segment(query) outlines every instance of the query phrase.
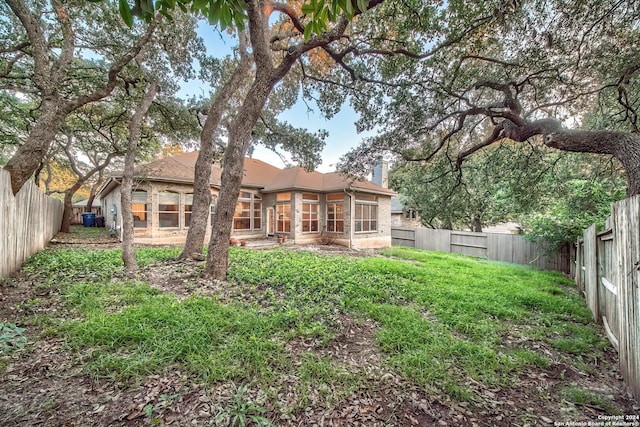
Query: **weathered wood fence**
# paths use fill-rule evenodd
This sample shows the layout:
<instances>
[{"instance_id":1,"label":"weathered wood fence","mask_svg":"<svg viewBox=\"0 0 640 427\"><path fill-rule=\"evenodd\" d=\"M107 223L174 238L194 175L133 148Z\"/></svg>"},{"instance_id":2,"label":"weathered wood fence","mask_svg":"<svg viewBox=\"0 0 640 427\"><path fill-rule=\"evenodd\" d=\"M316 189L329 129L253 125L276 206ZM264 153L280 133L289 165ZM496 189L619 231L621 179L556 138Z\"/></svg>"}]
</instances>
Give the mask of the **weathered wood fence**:
<instances>
[{"instance_id":1,"label":"weathered wood fence","mask_svg":"<svg viewBox=\"0 0 640 427\"><path fill-rule=\"evenodd\" d=\"M635 196L612 204L612 214L606 222L604 231L597 234L595 224L584 231L583 238L577 242L575 283L583 293L595 319L602 322L607 336L619 353L619 364L622 375L636 398L640 400L640 217L640 196Z\"/></svg>"},{"instance_id":2,"label":"weathered wood fence","mask_svg":"<svg viewBox=\"0 0 640 427\"><path fill-rule=\"evenodd\" d=\"M45 195L33 182L27 182L14 198L13 196L8 172L0 167L0 278L6 277L20 268L27 257L41 250L60 229L63 210L62 202Z\"/></svg>"},{"instance_id":3,"label":"weathered wood fence","mask_svg":"<svg viewBox=\"0 0 640 427\"><path fill-rule=\"evenodd\" d=\"M517 235L490 233L485 233L419 228L391 228L392 245L412 247L412 248L456 253L486 258L492 260L529 265L544 269L559 271L569 274L573 274L573 265L569 248L563 253L551 255L545 255L544 248Z\"/></svg>"}]
</instances>

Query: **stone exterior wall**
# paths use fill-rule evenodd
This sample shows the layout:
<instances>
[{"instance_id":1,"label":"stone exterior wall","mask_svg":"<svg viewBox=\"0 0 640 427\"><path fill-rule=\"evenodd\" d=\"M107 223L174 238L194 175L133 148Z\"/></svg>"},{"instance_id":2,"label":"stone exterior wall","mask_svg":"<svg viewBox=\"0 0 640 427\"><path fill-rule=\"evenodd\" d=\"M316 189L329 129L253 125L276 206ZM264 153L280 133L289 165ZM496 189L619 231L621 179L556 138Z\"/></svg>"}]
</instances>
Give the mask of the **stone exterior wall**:
<instances>
[{"instance_id":1,"label":"stone exterior wall","mask_svg":"<svg viewBox=\"0 0 640 427\"><path fill-rule=\"evenodd\" d=\"M378 196L378 203L377 230L370 232L353 232L352 247L356 249L376 248L387 247L391 246L391 198L386 196ZM354 218L350 213L355 211L355 206L356 202L355 197L351 198L349 217L350 227L354 226ZM347 217L346 212L344 217Z\"/></svg>"},{"instance_id":2,"label":"stone exterior wall","mask_svg":"<svg viewBox=\"0 0 640 427\"><path fill-rule=\"evenodd\" d=\"M147 192L147 228L135 228L135 237L152 239L157 238L185 238L189 228L185 226L184 207L187 195L193 192L193 187L189 184L155 182L139 184L134 190ZM335 243L354 248L375 248L391 246L391 200L389 196L378 196L377 211L377 230L370 232L354 232L354 220L352 216L356 203L355 194L344 192L343 202L344 214L344 233L330 233ZM318 232L303 232L302 218L303 214L303 191L291 191L291 232L287 234L290 241L300 244L318 243L326 229L327 213L327 195L319 192L318 213ZM159 193L170 192L179 194L178 227L160 227L158 207ZM268 217L268 209L276 206L276 193L261 194L252 189L242 189L259 195L262 199L261 229L248 231L240 230L231 231L233 237L244 239L255 239L267 237ZM122 219L120 201L120 188L117 187L102 200L107 228L111 226L113 219L112 206L116 205L118 233L121 233ZM209 217L208 222L206 238L208 242L211 230ZM274 235L281 235L274 224ZM212 195L217 198L217 190L212 189Z\"/></svg>"}]
</instances>

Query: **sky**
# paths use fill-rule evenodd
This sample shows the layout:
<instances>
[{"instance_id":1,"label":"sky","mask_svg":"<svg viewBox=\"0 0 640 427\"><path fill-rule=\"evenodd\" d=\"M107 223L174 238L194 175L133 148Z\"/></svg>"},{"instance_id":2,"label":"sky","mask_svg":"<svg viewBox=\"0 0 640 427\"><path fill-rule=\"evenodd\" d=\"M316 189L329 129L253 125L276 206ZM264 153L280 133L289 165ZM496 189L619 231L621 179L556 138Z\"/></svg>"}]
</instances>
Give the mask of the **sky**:
<instances>
[{"instance_id":1,"label":"sky","mask_svg":"<svg viewBox=\"0 0 640 427\"><path fill-rule=\"evenodd\" d=\"M333 172L340 157L359 144L363 138L373 134L369 133L358 134L354 123L359 118L346 101L343 105L341 111L330 120L325 119L315 104L308 104L313 111L309 112L308 105L299 100L293 108L282 113L279 118L286 121L294 127L305 128L312 133L321 129L328 131L328 136L325 140L326 144L321 154L322 164L316 168L321 172ZM235 44L234 40L225 34L222 35L203 21L198 28L198 34L204 39L208 54L221 57L228 53ZM182 84L182 90L177 94L185 99L194 95L207 95L210 91L210 84L196 80ZM262 146L257 146L253 153L253 157L279 167L285 166L279 156Z\"/></svg>"}]
</instances>

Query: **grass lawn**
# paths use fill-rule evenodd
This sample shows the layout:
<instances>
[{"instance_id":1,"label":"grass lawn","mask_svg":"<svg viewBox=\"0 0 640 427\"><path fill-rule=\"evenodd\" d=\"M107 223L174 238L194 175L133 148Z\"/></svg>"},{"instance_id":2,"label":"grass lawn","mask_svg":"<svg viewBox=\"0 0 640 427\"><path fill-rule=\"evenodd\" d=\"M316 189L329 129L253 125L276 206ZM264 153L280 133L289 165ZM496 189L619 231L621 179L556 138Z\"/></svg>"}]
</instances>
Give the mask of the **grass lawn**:
<instances>
[{"instance_id":1,"label":"grass lawn","mask_svg":"<svg viewBox=\"0 0 640 427\"><path fill-rule=\"evenodd\" d=\"M455 255L393 247L370 256L329 255L311 251L279 249L251 250L232 248L227 283L209 282L199 276L204 264L174 262L180 248L139 248L136 253L143 270L137 282L124 279L119 250L58 249L45 251L29 259L22 272L33 284L33 298L20 302L19 317L12 322L28 330L7 335L6 341L32 333L31 341L51 339L62 343L60 351L82 366L77 374L98 383L131 390L143 388L149 379L170 378L182 385L148 400L136 418L150 424L169 421L197 383L209 398L208 420L218 425L267 424L298 425L301 420L340 419L350 425L410 425L441 422L508 425L565 420L596 420L598 414L627 414L632 403L613 389L621 384L602 378L602 369L612 370L612 349L572 284L560 274ZM349 418L349 409L371 406L370 418ZM24 358L30 355L28 345L3 360Z\"/></svg>"}]
</instances>

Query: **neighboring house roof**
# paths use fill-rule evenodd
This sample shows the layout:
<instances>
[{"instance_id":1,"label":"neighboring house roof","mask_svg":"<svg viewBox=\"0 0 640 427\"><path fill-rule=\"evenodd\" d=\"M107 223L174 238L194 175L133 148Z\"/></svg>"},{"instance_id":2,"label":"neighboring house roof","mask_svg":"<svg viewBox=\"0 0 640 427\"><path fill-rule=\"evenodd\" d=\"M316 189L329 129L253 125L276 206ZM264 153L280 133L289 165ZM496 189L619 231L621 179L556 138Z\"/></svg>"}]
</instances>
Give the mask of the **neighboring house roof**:
<instances>
[{"instance_id":1,"label":"neighboring house roof","mask_svg":"<svg viewBox=\"0 0 640 427\"><path fill-rule=\"evenodd\" d=\"M395 195L394 191L379 186L368 181L356 181L338 173L322 173L315 171L309 172L300 167L293 167L281 169L260 160L245 157L242 186L259 188L264 192L272 192L290 190L303 190L327 192L348 190L369 192L387 195ZM198 151L195 151L159 160L136 168L136 177L150 180L189 183L193 182ZM213 164L211 170L210 184L219 188L222 170L220 164ZM107 194L113 187L113 183L104 186L100 194ZM116 174L116 178L120 178L122 174Z\"/></svg>"},{"instance_id":2,"label":"neighboring house roof","mask_svg":"<svg viewBox=\"0 0 640 427\"><path fill-rule=\"evenodd\" d=\"M393 196L391 199L391 213L403 213L404 209L400 199L400 196Z\"/></svg>"},{"instance_id":3,"label":"neighboring house roof","mask_svg":"<svg viewBox=\"0 0 640 427\"><path fill-rule=\"evenodd\" d=\"M75 202L71 205L74 207L83 208L87 206L88 200L89 199L86 199L81 201ZM97 208L101 206L101 204L100 199L96 197L93 201L92 206L93 208Z\"/></svg>"}]
</instances>

